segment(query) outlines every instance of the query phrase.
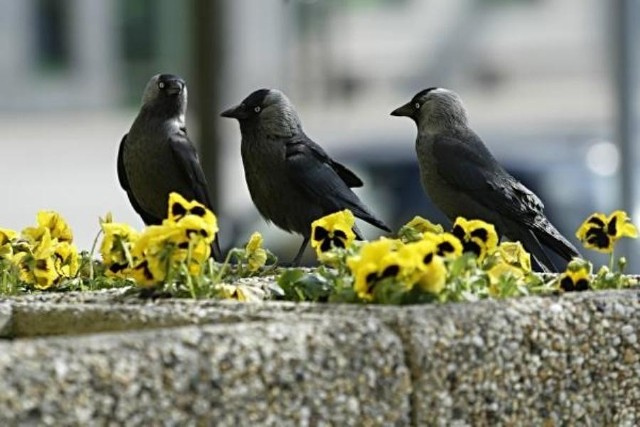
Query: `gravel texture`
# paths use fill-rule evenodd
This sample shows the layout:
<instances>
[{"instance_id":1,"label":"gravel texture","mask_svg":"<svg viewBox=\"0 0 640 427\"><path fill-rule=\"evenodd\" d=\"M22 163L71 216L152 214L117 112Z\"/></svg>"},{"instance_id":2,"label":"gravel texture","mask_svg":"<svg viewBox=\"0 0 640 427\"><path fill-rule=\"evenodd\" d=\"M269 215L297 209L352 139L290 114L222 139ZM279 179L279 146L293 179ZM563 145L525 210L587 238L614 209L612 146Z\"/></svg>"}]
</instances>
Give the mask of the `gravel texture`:
<instances>
[{"instance_id":1,"label":"gravel texture","mask_svg":"<svg viewBox=\"0 0 640 427\"><path fill-rule=\"evenodd\" d=\"M19 424L55 425L107 423L133 425L274 425L406 425L409 421L410 382L401 343L395 334L375 319L347 320L319 319L315 321L281 322L258 322L178 328L121 334L98 334L90 336L24 340L0 344L0 375L2 391L0 402L0 425Z\"/></svg>"},{"instance_id":2,"label":"gravel texture","mask_svg":"<svg viewBox=\"0 0 640 427\"><path fill-rule=\"evenodd\" d=\"M63 424L94 421L139 424L181 424L186 421L265 425L612 425L631 426L640 424L640 291L635 289L459 304L392 307L265 302L252 304L225 301L145 300L128 297L126 291L31 296L0 300L0 332L20 339L0 342L0 390L8 390L8 402L0 396L0 426L5 421ZM20 338L63 333L87 336Z\"/></svg>"},{"instance_id":3,"label":"gravel texture","mask_svg":"<svg viewBox=\"0 0 640 427\"><path fill-rule=\"evenodd\" d=\"M415 425L523 425L619 425L632 426L640 424L640 346L636 340L640 329L640 304L637 292L604 292L597 294L568 295L560 298L528 298L498 302L487 301L479 304L454 305L426 313L417 307L404 312L399 322L411 369L414 391L412 401Z\"/></svg>"}]
</instances>

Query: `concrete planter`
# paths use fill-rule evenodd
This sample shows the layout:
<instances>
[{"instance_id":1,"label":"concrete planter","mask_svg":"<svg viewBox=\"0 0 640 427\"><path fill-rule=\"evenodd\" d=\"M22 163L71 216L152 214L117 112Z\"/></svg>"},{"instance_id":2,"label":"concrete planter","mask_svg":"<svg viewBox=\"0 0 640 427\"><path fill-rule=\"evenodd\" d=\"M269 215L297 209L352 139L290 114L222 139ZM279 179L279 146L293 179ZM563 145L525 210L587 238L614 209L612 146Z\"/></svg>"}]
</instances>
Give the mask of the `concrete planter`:
<instances>
[{"instance_id":1,"label":"concrete planter","mask_svg":"<svg viewBox=\"0 0 640 427\"><path fill-rule=\"evenodd\" d=\"M231 302L174 300L141 301L118 291L87 293L49 294L0 300L0 362L0 424L87 424L110 422L132 424L299 425L562 425L566 424L637 425L640 419L640 290L631 290L537 297L463 304L396 307L279 303L244 304Z\"/></svg>"}]
</instances>

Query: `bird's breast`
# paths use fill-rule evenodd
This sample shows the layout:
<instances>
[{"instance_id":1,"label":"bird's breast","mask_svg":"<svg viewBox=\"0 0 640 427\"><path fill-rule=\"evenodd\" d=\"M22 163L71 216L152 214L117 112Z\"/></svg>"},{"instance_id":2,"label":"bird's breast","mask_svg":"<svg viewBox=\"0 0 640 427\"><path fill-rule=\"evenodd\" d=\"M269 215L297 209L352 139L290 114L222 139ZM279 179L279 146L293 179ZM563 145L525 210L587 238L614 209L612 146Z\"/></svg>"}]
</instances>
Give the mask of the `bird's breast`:
<instances>
[{"instance_id":1,"label":"bird's breast","mask_svg":"<svg viewBox=\"0 0 640 427\"><path fill-rule=\"evenodd\" d=\"M418 139L416 142L416 150L419 164L421 181L423 188L431 200L449 219L453 220L458 216L468 216L470 212L474 209L475 202L465 194L450 185L439 172L437 163L433 151L433 144L423 140Z\"/></svg>"},{"instance_id":2,"label":"bird's breast","mask_svg":"<svg viewBox=\"0 0 640 427\"><path fill-rule=\"evenodd\" d=\"M158 217L165 217L167 208L168 194L172 191L178 191L188 198L193 197L192 191L183 188L184 173L178 169L171 149L166 138L151 138L144 136L137 138L128 138L134 142L128 146L124 161L131 190L140 206L146 211Z\"/></svg>"},{"instance_id":3,"label":"bird's breast","mask_svg":"<svg viewBox=\"0 0 640 427\"><path fill-rule=\"evenodd\" d=\"M246 181L252 199L256 207L262 216L285 230L292 230L288 215L292 204L296 197L295 190L289 182L286 171L284 144L280 144L262 139L256 142L243 137L241 151Z\"/></svg>"}]
</instances>

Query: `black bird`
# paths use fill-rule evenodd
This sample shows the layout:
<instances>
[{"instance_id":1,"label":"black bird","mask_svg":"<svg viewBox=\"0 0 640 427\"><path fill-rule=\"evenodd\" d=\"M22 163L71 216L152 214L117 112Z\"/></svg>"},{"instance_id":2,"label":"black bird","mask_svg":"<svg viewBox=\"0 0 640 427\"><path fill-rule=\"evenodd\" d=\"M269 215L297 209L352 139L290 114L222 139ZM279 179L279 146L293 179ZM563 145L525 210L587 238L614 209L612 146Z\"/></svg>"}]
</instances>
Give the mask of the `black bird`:
<instances>
[{"instance_id":1,"label":"black bird","mask_svg":"<svg viewBox=\"0 0 640 427\"><path fill-rule=\"evenodd\" d=\"M284 230L302 235L304 240L292 264L297 266L310 239L311 223L318 218L345 209L350 209L355 216L385 231L391 231L384 223L373 215L350 188L363 186L363 182L349 169L331 158L324 150L304 133L300 120L293 106L285 95L278 90L261 89L254 92L238 105L221 113L222 117L234 118L239 121L242 136L241 151L246 179L252 200L262 216ZM361 238L357 228L355 233Z\"/></svg>"},{"instance_id":2,"label":"black bird","mask_svg":"<svg viewBox=\"0 0 640 427\"><path fill-rule=\"evenodd\" d=\"M185 81L180 77L169 74L159 74L152 77L147 84L143 95L141 108L129 131L122 139L118 150L117 169L120 184L126 192L133 207L147 225L160 224L167 216L167 205L170 192L177 192L188 200L196 200L213 211L208 190L208 186L194 146L188 137L185 125L185 116L187 105L187 89ZM216 260L221 261L222 255L217 237L212 246L212 254Z\"/></svg>"},{"instance_id":3,"label":"black bird","mask_svg":"<svg viewBox=\"0 0 640 427\"><path fill-rule=\"evenodd\" d=\"M441 88L428 88L416 94L411 101L391 112L395 116L407 116L415 122L418 128L416 148L423 186L433 202L444 212L451 221L460 216L472 219L480 219L493 224L499 233L511 239L520 241L533 256L539 267L545 270L557 270L545 251L543 245L549 248L568 261L580 254L575 248L549 221L543 213L544 205L536 195L513 177L499 164L476 133L469 127L466 109L457 93Z\"/></svg>"}]
</instances>

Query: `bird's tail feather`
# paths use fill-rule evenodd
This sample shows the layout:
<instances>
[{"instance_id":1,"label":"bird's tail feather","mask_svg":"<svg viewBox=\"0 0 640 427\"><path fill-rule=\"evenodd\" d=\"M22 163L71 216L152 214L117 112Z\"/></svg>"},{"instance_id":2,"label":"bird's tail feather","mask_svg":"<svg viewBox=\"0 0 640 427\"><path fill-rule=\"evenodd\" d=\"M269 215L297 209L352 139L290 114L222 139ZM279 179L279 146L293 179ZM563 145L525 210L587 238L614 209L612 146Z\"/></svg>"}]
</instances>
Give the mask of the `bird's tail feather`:
<instances>
[{"instance_id":1,"label":"bird's tail feather","mask_svg":"<svg viewBox=\"0 0 640 427\"><path fill-rule=\"evenodd\" d=\"M366 222L378 228L387 232L391 232L391 229L383 222L375 217L371 215L370 215L366 217L358 217L360 218Z\"/></svg>"},{"instance_id":2,"label":"bird's tail feather","mask_svg":"<svg viewBox=\"0 0 640 427\"><path fill-rule=\"evenodd\" d=\"M545 221L533 230L536 237L541 243L551 249L568 262L575 257L579 257L580 255L576 248L549 222Z\"/></svg>"},{"instance_id":3,"label":"bird's tail feather","mask_svg":"<svg viewBox=\"0 0 640 427\"><path fill-rule=\"evenodd\" d=\"M528 230L519 237L519 239L525 248L531 253L534 262L542 272L546 272L557 271L557 268L548 256L535 234L532 231Z\"/></svg>"},{"instance_id":4,"label":"bird's tail feather","mask_svg":"<svg viewBox=\"0 0 640 427\"><path fill-rule=\"evenodd\" d=\"M342 209L346 208L350 209L355 216L372 225L387 232L391 232L391 229L381 220L375 217L369 210L360 200L354 192L347 188L347 191L343 192L338 192L334 201L336 206L341 206Z\"/></svg>"},{"instance_id":5,"label":"bird's tail feather","mask_svg":"<svg viewBox=\"0 0 640 427\"><path fill-rule=\"evenodd\" d=\"M357 217L370 224L378 228L391 233L391 229L381 220L380 220L368 211L368 209L361 204L359 205L352 205L348 207L353 213Z\"/></svg>"}]
</instances>

